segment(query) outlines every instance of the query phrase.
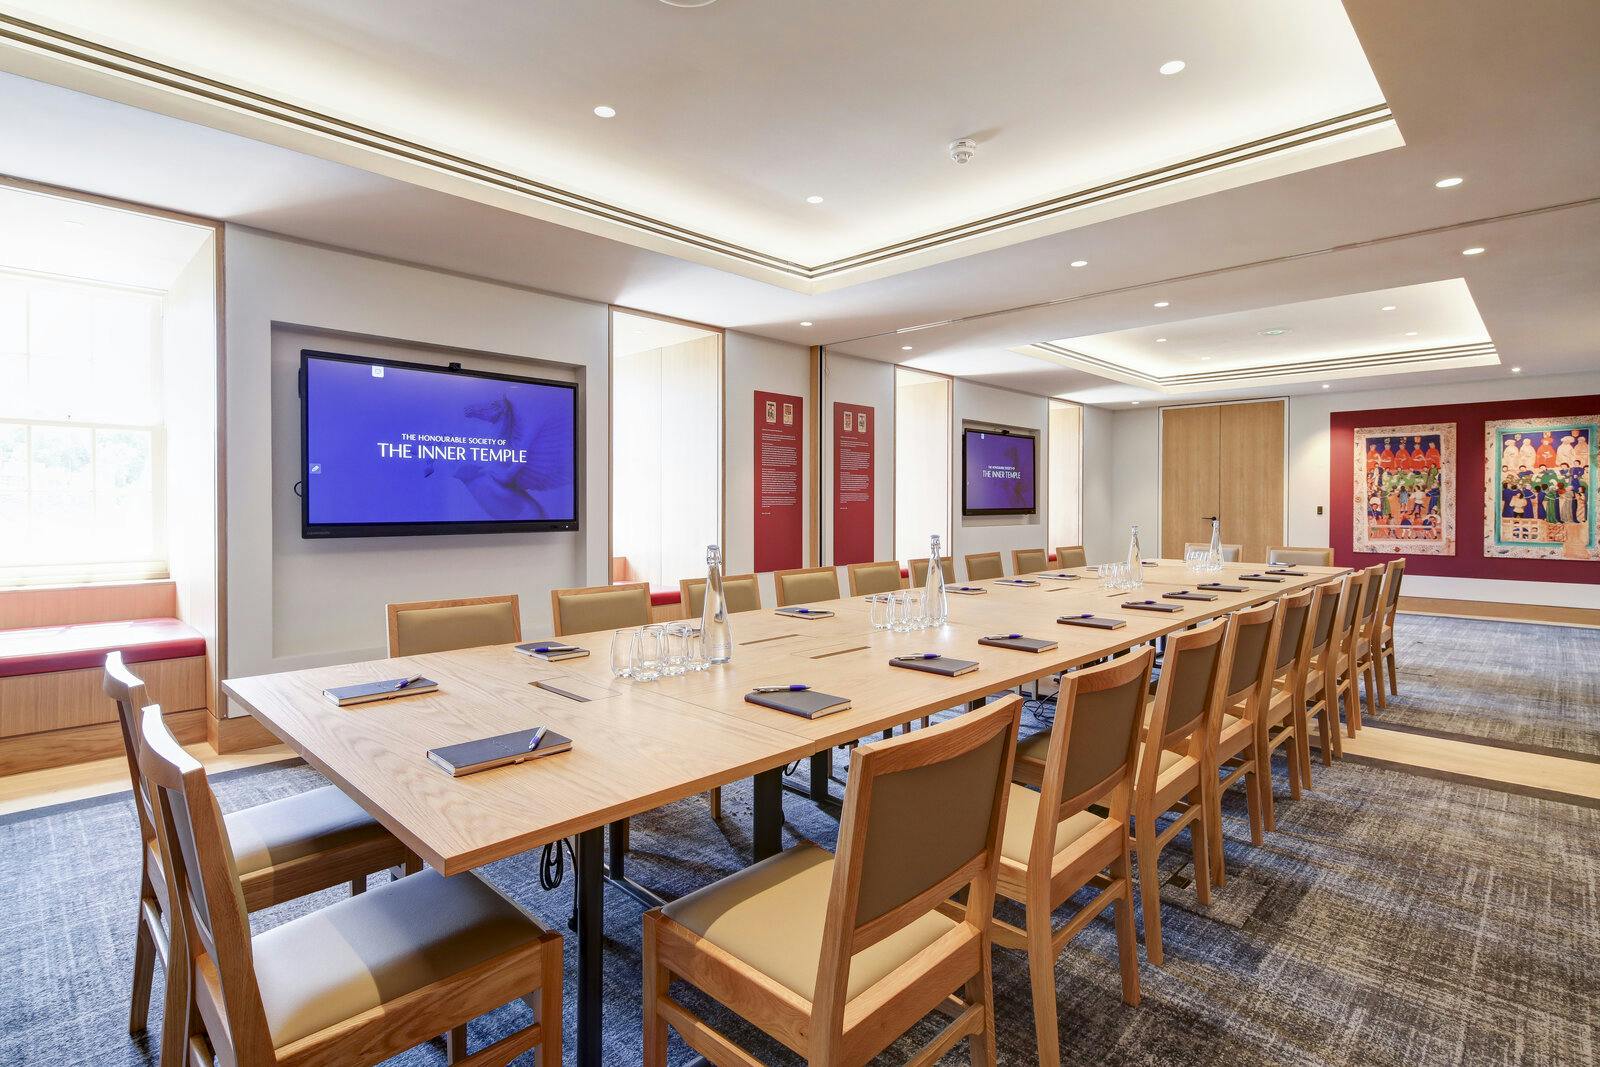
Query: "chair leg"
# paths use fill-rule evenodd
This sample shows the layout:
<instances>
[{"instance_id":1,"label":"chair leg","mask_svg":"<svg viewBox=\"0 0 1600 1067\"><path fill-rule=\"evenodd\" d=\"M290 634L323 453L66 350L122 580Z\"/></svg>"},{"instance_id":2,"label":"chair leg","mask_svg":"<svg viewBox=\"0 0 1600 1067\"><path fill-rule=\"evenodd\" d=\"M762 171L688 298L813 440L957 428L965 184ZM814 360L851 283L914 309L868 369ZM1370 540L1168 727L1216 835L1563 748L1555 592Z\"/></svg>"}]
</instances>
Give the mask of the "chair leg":
<instances>
[{"instance_id":1,"label":"chair leg","mask_svg":"<svg viewBox=\"0 0 1600 1067\"><path fill-rule=\"evenodd\" d=\"M1060 1067L1059 1038L1056 1013L1056 987L1051 929L1051 911L1043 902L1030 901L1027 907L1027 921L1028 959L1038 1048L1037 1061L1042 1067Z\"/></svg>"},{"instance_id":2,"label":"chair leg","mask_svg":"<svg viewBox=\"0 0 1600 1067\"><path fill-rule=\"evenodd\" d=\"M719 822L722 820L722 791L721 787L714 787L709 793L708 798L711 817L714 821Z\"/></svg>"},{"instance_id":3,"label":"chair leg","mask_svg":"<svg viewBox=\"0 0 1600 1067\"><path fill-rule=\"evenodd\" d=\"M1387 701L1383 678L1383 662L1381 654L1375 652L1368 664L1369 676L1373 684L1369 692L1369 707L1381 710L1387 708Z\"/></svg>"},{"instance_id":4,"label":"chair leg","mask_svg":"<svg viewBox=\"0 0 1600 1067\"><path fill-rule=\"evenodd\" d=\"M136 921L136 943L133 969L129 1024L129 1034L143 1033L147 1028L149 1005L157 953L154 938L145 920L142 901Z\"/></svg>"},{"instance_id":5,"label":"chair leg","mask_svg":"<svg viewBox=\"0 0 1600 1067\"><path fill-rule=\"evenodd\" d=\"M1140 899L1144 920L1144 931L1147 957L1154 966L1162 966L1164 962L1161 927L1159 888L1159 852L1154 821L1139 820L1136 824L1135 839L1139 880Z\"/></svg>"},{"instance_id":6,"label":"chair leg","mask_svg":"<svg viewBox=\"0 0 1600 1067\"><path fill-rule=\"evenodd\" d=\"M979 973L966 983L965 992L968 1002L982 1005L982 1031L969 1037L969 1058L973 1067L996 1067L997 1061L996 1038L996 1027L991 965L992 953L986 949L982 953Z\"/></svg>"},{"instance_id":7,"label":"chair leg","mask_svg":"<svg viewBox=\"0 0 1600 1067\"><path fill-rule=\"evenodd\" d=\"M1391 694L1397 696L1398 694L1397 679L1397 670L1394 650L1391 648L1385 653L1385 657L1387 665L1387 675Z\"/></svg>"},{"instance_id":8,"label":"chair leg","mask_svg":"<svg viewBox=\"0 0 1600 1067\"><path fill-rule=\"evenodd\" d=\"M1203 906L1208 906L1211 902L1212 866L1208 825L1209 810L1205 805L1205 798L1191 793L1191 803L1199 804L1202 815L1199 819L1189 825L1195 882L1195 891L1198 902Z\"/></svg>"},{"instance_id":9,"label":"chair leg","mask_svg":"<svg viewBox=\"0 0 1600 1067\"><path fill-rule=\"evenodd\" d=\"M1133 912L1133 897L1132 866L1126 839L1121 854L1111 865L1111 876L1122 883L1122 891L1114 902L1114 918L1121 975L1123 1002L1131 1006L1139 1006L1140 996L1136 930ZM1197 830L1199 824L1191 824Z\"/></svg>"},{"instance_id":10,"label":"chair leg","mask_svg":"<svg viewBox=\"0 0 1600 1067\"><path fill-rule=\"evenodd\" d=\"M1289 727L1295 731L1281 746L1284 752L1286 760L1291 800L1299 800L1302 795L1302 769L1299 755L1301 734L1297 723Z\"/></svg>"},{"instance_id":11,"label":"chair leg","mask_svg":"<svg viewBox=\"0 0 1600 1067\"><path fill-rule=\"evenodd\" d=\"M1303 706L1296 711L1296 734L1295 755L1298 760L1304 788L1309 791L1313 786L1311 774L1310 751L1310 720Z\"/></svg>"},{"instance_id":12,"label":"chair leg","mask_svg":"<svg viewBox=\"0 0 1600 1067\"><path fill-rule=\"evenodd\" d=\"M668 993L671 977L668 971L658 963L653 913L647 913L644 922L643 953L643 1031L644 1045L642 1067L667 1067L668 1025L658 1012L659 1000Z\"/></svg>"},{"instance_id":13,"label":"chair leg","mask_svg":"<svg viewBox=\"0 0 1600 1067\"><path fill-rule=\"evenodd\" d=\"M1361 725L1358 670L1351 668L1340 690L1344 697L1345 711L1345 724L1347 736L1354 737Z\"/></svg>"},{"instance_id":14,"label":"chair leg","mask_svg":"<svg viewBox=\"0 0 1600 1067\"><path fill-rule=\"evenodd\" d=\"M1208 851L1210 855L1211 884L1219 888L1226 885L1225 855L1222 829L1220 781L1216 777L1216 771L1212 770L1208 773L1203 772L1201 780L1201 796L1205 812L1203 819Z\"/></svg>"},{"instance_id":15,"label":"chair leg","mask_svg":"<svg viewBox=\"0 0 1600 1067\"><path fill-rule=\"evenodd\" d=\"M462 1025L451 1030L444 1035L446 1046L447 1063L452 1065L468 1058L467 1030L466 1026Z\"/></svg>"},{"instance_id":16,"label":"chair leg","mask_svg":"<svg viewBox=\"0 0 1600 1067\"><path fill-rule=\"evenodd\" d=\"M1264 843L1264 833L1267 807L1270 803L1270 785L1263 781L1262 766L1263 762L1259 757L1261 746L1253 741L1249 758L1252 764L1244 778L1252 844L1259 847Z\"/></svg>"},{"instance_id":17,"label":"chair leg","mask_svg":"<svg viewBox=\"0 0 1600 1067\"><path fill-rule=\"evenodd\" d=\"M367 877L363 875L351 879L350 884L350 891L352 896L359 895L365 892L367 887Z\"/></svg>"},{"instance_id":18,"label":"chair leg","mask_svg":"<svg viewBox=\"0 0 1600 1067\"><path fill-rule=\"evenodd\" d=\"M543 1032L541 1041L535 1052L535 1067L561 1067L563 1052L563 973L564 960L561 940L553 939L545 945L542 962L542 975L538 998L539 1007L538 1016Z\"/></svg>"}]
</instances>

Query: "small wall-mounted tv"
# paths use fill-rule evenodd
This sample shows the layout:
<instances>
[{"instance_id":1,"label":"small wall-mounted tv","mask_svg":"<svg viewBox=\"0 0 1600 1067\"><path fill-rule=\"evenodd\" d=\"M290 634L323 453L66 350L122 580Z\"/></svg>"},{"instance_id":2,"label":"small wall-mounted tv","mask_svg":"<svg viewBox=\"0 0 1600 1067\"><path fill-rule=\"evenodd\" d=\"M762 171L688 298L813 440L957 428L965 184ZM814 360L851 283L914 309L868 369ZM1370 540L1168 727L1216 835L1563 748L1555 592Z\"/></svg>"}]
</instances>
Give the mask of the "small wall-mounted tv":
<instances>
[{"instance_id":1,"label":"small wall-mounted tv","mask_svg":"<svg viewBox=\"0 0 1600 1067\"><path fill-rule=\"evenodd\" d=\"M966 428L962 438L963 476L962 509L964 515L994 515L1029 514L1036 512L1036 461L1037 439L1029 434L1003 430Z\"/></svg>"},{"instance_id":2,"label":"small wall-mounted tv","mask_svg":"<svg viewBox=\"0 0 1600 1067\"><path fill-rule=\"evenodd\" d=\"M303 350L299 379L302 439L302 537L319 538L578 529L577 384L447 367Z\"/></svg>"}]
</instances>

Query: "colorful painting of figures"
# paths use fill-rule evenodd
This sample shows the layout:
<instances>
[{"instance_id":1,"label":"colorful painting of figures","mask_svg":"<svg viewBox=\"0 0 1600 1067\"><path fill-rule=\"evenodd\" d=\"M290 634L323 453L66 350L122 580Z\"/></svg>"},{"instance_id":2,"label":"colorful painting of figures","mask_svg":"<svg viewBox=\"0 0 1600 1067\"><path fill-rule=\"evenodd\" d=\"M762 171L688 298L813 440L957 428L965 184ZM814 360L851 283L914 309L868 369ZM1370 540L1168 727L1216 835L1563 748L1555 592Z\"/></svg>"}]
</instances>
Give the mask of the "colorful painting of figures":
<instances>
[{"instance_id":1,"label":"colorful painting of figures","mask_svg":"<svg viewBox=\"0 0 1600 1067\"><path fill-rule=\"evenodd\" d=\"M1593 472L1600 440L1600 414L1578 417L1491 421L1486 424L1486 511L1484 552L1486 556L1586 560L1600 560L1600 547L1597 543Z\"/></svg>"},{"instance_id":2,"label":"colorful painting of figures","mask_svg":"<svg viewBox=\"0 0 1600 1067\"><path fill-rule=\"evenodd\" d=\"M1354 429L1353 547L1356 552L1420 555L1455 555L1455 490L1456 470L1455 427L1454 423Z\"/></svg>"}]
</instances>

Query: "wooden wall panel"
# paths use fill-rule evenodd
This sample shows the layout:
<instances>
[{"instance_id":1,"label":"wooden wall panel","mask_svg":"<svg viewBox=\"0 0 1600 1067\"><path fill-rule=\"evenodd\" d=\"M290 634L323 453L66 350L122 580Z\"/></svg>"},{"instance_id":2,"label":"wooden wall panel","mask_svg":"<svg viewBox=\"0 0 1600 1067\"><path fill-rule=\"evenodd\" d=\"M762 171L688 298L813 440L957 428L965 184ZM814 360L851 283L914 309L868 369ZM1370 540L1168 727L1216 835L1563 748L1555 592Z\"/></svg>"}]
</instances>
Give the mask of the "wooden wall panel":
<instances>
[{"instance_id":1,"label":"wooden wall panel","mask_svg":"<svg viewBox=\"0 0 1600 1067\"><path fill-rule=\"evenodd\" d=\"M116 721L115 704L102 694L103 671L98 668L0 678L0 737L13 737ZM144 680L150 701L161 704L165 711L181 711L206 708L208 687L206 656L130 664L134 673Z\"/></svg>"},{"instance_id":2,"label":"wooden wall panel","mask_svg":"<svg viewBox=\"0 0 1600 1067\"><path fill-rule=\"evenodd\" d=\"M1219 451L1219 408L1215 406L1162 408L1161 415L1161 513L1160 552L1164 558L1182 559L1184 542L1209 542L1210 528L1203 516L1219 514L1221 458ZM1150 554L1151 546L1143 549Z\"/></svg>"},{"instance_id":3,"label":"wooden wall panel","mask_svg":"<svg viewBox=\"0 0 1600 1067\"><path fill-rule=\"evenodd\" d=\"M124 751L120 728L115 722L92 725L10 738L0 738L0 776L120 756ZM180 743L187 745L207 740L208 722L212 719L208 711L198 709L166 713L163 718Z\"/></svg>"},{"instance_id":4,"label":"wooden wall panel","mask_svg":"<svg viewBox=\"0 0 1600 1067\"><path fill-rule=\"evenodd\" d=\"M1216 408L1219 414L1219 458L1228 476L1220 478L1220 511L1223 541L1242 545L1241 561L1265 563L1267 547L1284 543L1284 475L1285 423L1284 400L1272 401L1222 405Z\"/></svg>"},{"instance_id":5,"label":"wooden wall panel","mask_svg":"<svg viewBox=\"0 0 1600 1067\"><path fill-rule=\"evenodd\" d=\"M0 630L80 623L105 622L144 618L173 617L177 615L175 585L170 579L71 586L8 589L0 592Z\"/></svg>"}]
</instances>

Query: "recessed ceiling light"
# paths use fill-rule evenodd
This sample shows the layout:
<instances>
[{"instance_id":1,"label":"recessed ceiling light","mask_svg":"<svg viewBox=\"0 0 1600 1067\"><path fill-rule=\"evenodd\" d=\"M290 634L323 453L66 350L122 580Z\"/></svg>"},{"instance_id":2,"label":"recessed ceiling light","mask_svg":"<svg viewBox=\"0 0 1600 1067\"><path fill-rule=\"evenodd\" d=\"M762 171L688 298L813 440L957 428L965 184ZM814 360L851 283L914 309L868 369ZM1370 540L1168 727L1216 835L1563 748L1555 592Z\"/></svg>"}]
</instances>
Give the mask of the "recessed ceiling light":
<instances>
[{"instance_id":1,"label":"recessed ceiling light","mask_svg":"<svg viewBox=\"0 0 1600 1067\"><path fill-rule=\"evenodd\" d=\"M1406 331L1405 336L1409 337L1413 337L1418 335L1419 331L1413 330L1411 331Z\"/></svg>"},{"instance_id":2,"label":"recessed ceiling light","mask_svg":"<svg viewBox=\"0 0 1600 1067\"><path fill-rule=\"evenodd\" d=\"M802 321L798 324L802 327L809 327L813 326L813 321Z\"/></svg>"},{"instance_id":3,"label":"recessed ceiling light","mask_svg":"<svg viewBox=\"0 0 1600 1067\"><path fill-rule=\"evenodd\" d=\"M1462 255L1469 256L1473 256L1481 254L1485 251L1485 248L1480 246L1474 246L1462 250Z\"/></svg>"},{"instance_id":4,"label":"recessed ceiling light","mask_svg":"<svg viewBox=\"0 0 1600 1067\"><path fill-rule=\"evenodd\" d=\"M1159 68L1160 74L1169 76L1176 74L1184 70L1186 66L1185 61L1174 59L1163 63Z\"/></svg>"},{"instance_id":5,"label":"recessed ceiling light","mask_svg":"<svg viewBox=\"0 0 1600 1067\"><path fill-rule=\"evenodd\" d=\"M1321 386L1325 389L1331 388L1331 386L1329 386L1327 382L1323 382Z\"/></svg>"},{"instance_id":6,"label":"recessed ceiling light","mask_svg":"<svg viewBox=\"0 0 1600 1067\"><path fill-rule=\"evenodd\" d=\"M1154 302L1153 306L1156 308L1164 308L1168 307L1170 302L1163 300L1163 301Z\"/></svg>"},{"instance_id":7,"label":"recessed ceiling light","mask_svg":"<svg viewBox=\"0 0 1600 1067\"><path fill-rule=\"evenodd\" d=\"M1267 337L1275 337L1284 335L1291 331L1286 328L1272 328L1259 331L1259 335Z\"/></svg>"},{"instance_id":8,"label":"recessed ceiling light","mask_svg":"<svg viewBox=\"0 0 1600 1067\"><path fill-rule=\"evenodd\" d=\"M1206 355L1208 356L1200 356L1201 361L1210 361L1213 357Z\"/></svg>"},{"instance_id":9,"label":"recessed ceiling light","mask_svg":"<svg viewBox=\"0 0 1600 1067\"><path fill-rule=\"evenodd\" d=\"M1155 339L1155 343L1166 343L1168 339L1164 337L1159 337Z\"/></svg>"},{"instance_id":10,"label":"recessed ceiling light","mask_svg":"<svg viewBox=\"0 0 1600 1067\"><path fill-rule=\"evenodd\" d=\"M1131 401L1132 406L1138 406L1141 402L1137 400Z\"/></svg>"},{"instance_id":11,"label":"recessed ceiling light","mask_svg":"<svg viewBox=\"0 0 1600 1067\"><path fill-rule=\"evenodd\" d=\"M608 119L614 117L617 113L614 107L606 105L594 107L593 112L597 117Z\"/></svg>"},{"instance_id":12,"label":"recessed ceiling light","mask_svg":"<svg viewBox=\"0 0 1600 1067\"><path fill-rule=\"evenodd\" d=\"M1396 305L1388 305L1381 307L1380 311L1387 312L1391 312L1396 310Z\"/></svg>"},{"instance_id":13,"label":"recessed ceiling light","mask_svg":"<svg viewBox=\"0 0 1600 1067\"><path fill-rule=\"evenodd\" d=\"M822 203L825 199L819 195L811 195L806 198L806 202L813 205Z\"/></svg>"},{"instance_id":14,"label":"recessed ceiling light","mask_svg":"<svg viewBox=\"0 0 1600 1067\"><path fill-rule=\"evenodd\" d=\"M1511 373L1516 374L1521 373L1522 369L1520 366L1515 366L1511 368Z\"/></svg>"},{"instance_id":15,"label":"recessed ceiling light","mask_svg":"<svg viewBox=\"0 0 1600 1067\"><path fill-rule=\"evenodd\" d=\"M661 0L661 2L669 6L680 8L695 8L708 6L716 1L714 0Z\"/></svg>"},{"instance_id":16,"label":"recessed ceiling light","mask_svg":"<svg viewBox=\"0 0 1600 1067\"><path fill-rule=\"evenodd\" d=\"M912 351L914 346L905 345L900 347L902 351Z\"/></svg>"},{"instance_id":17,"label":"recessed ceiling light","mask_svg":"<svg viewBox=\"0 0 1600 1067\"><path fill-rule=\"evenodd\" d=\"M1460 177L1446 177L1435 182L1435 188L1442 189L1452 188L1461 184L1464 179Z\"/></svg>"},{"instance_id":18,"label":"recessed ceiling light","mask_svg":"<svg viewBox=\"0 0 1600 1067\"><path fill-rule=\"evenodd\" d=\"M1084 260L1076 260L1071 262L1070 266L1076 268L1080 268L1088 265L1088 261Z\"/></svg>"}]
</instances>

